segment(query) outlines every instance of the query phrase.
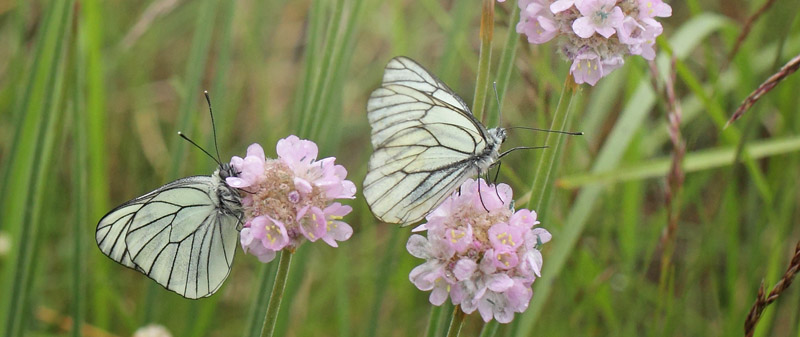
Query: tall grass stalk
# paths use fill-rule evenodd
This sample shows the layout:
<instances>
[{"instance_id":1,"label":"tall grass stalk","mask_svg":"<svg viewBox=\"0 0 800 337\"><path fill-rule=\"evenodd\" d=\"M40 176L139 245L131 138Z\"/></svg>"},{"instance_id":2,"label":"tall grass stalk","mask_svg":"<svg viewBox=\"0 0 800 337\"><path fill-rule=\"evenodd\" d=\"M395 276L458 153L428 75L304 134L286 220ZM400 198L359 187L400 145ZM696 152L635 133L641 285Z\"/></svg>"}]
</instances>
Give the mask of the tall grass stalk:
<instances>
[{"instance_id":1,"label":"tall grass stalk","mask_svg":"<svg viewBox=\"0 0 800 337\"><path fill-rule=\"evenodd\" d=\"M271 286L274 282L275 273L277 269L277 264L273 263L261 265L258 280L263 281L260 287L257 287L258 291L254 300L251 305L245 326L244 337L257 337L261 335L261 331L263 327L263 321L262 317L265 317L267 305L270 297L269 298Z\"/></svg>"},{"instance_id":2,"label":"tall grass stalk","mask_svg":"<svg viewBox=\"0 0 800 337\"><path fill-rule=\"evenodd\" d=\"M434 337L439 335L437 330L439 321L443 310L442 306L433 306L431 309L425 336L428 337Z\"/></svg>"},{"instance_id":3,"label":"tall grass stalk","mask_svg":"<svg viewBox=\"0 0 800 337\"><path fill-rule=\"evenodd\" d=\"M538 162L531 189L532 195L527 207L541 213L546 214L547 211L541 208L551 192L554 179L556 173L553 169L561 159L562 152L560 148L562 143L562 139L565 135L551 132L547 134L544 146L546 146ZM550 129L556 131L561 130L565 130L568 124L570 108L577 92L578 87L575 83L572 75L567 75L562 90Z\"/></svg>"},{"instance_id":4,"label":"tall grass stalk","mask_svg":"<svg viewBox=\"0 0 800 337\"><path fill-rule=\"evenodd\" d=\"M458 337L462 328L466 315L460 307L460 306L456 305L454 309L452 319L451 317L450 324L448 330L447 337Z\"/></svg>"},{"instance_id":5,"label":"tall grass stalk","mask_svg":"<svg viewBox=\"0 0 800 337\"><path fill-rule=\"evenodd\" d=\"M282 250L281 255L270 298L261 332L261 337L268 337L272 336L275 329L275 324L279 313L284 291L289 274L290 263L292 259L293 253L286 250Z\"/></svg>"},{"instance_id":6,"label":"tall grass stalk","mask_svg":"<svg viewBox=\"0 0 800 337\"><path fill-rule=\"evenodd\" d=\"M314 70L316 76L312 76L313 81L310 86L309 97L309 103L303 105L307 108L301 113L302 118L299 133L302 137L306 137L313 138L312 129L315 121L321 117L318 111L322 99L326 84L328 84L334 70L334 64L333 55L344 15L345 0L337 0L332 15L325 31L324 44L323 50L319 62L319 68ZM306 54L306 58L312 58L317 56ZM307 59L307 63L312 61Z\"/></svg>"},{"instance_id":7,"label":"tall grass stalk","mask_svg":"<svg viewBox=\"0 0 800 337\"><path fill-rule=\"evenodd\" d=\"M558 234L558 240L554 240L540 279L534 283L534 298L529 308L520 318L517 336L526 336L530 335L550 295L555 281L560 275L595 205L604 189L602 185L592 185L586 187L579 192L564 222L564 227ZM631 130L636 130L643 125L645 118L655 102L655 95L647 78L638 83L619 116L609 136L603 145L592 166L591 172L609 171L616 168L624 153L633 138L634 134ZM679 60L687 57L694 47L701 44L704 38L722 27L722 23L718 17L699 15L683 25L680 30L674 33L670 44L675 47L674 54ZM662 54L659 58L665 60L660 63L668 62Z\"/></svg>"},{"instance_id":8,"label":"tall grass stalk","mask_svg":"<svg viewBox=\"0 0 800 337\"><path fill-rule=\"evenodd\" d=\"M105 73L106 69L103 45L105 29L103 19L104 15L102 1L98 0L86 0L80 2L80 18L78 44L85 61L85 101L88 172L88 203L90 219L97 221L109 208L109 194L108 158L106 150L107 114ZM110 320L109 303L114 295L107 281L109 276L107 264L103 263L92 263L94 271L91 275L94 287L92 304L94 323L100 327L108 327ZM104 259L100 254L92 254L93 260Z\"/></svg>"},{"instance_id":9,"label":"tall grass stalk","mask_svg":"<svg viewBox=\"0 0 800 337\"><path fill-rule=\"evenodd\" d=\"M494 12L495 0L482 0L482 6L479 35L480 39L480 48L477 75L472 110L476 119L485 122L484 110L487 93L489 89L489 76L491 63L492 49L492 45L494 30Z\"/></svg>"},{"instance_id":10,"label":"tall grass stalk","mask_svg":"<svg viewBox=\"0 0 800 337\"><path fill-rule=\"evenodd\" d=\"M19 244L16 253L12 257L14 262L5 275L11 284L7 285L3 303L5 321L0 326L4 326L5 336L22 336L26 319L30 316L28 310L30 288L32 283L35 263L33 257L36 253L45 193L49 187L47 183L52 170L53 148L58 137L62 110L60 103L67 57L67 45L71 39L72 1L63 1L52 6L45 22L32 74L27 85L25 99L39 99L38 105L28 101L24 106L26 111L24 118L30 113L33 117L40 116L36 127L23 130L18 128L18 135L26 136L24 131L35 130L29 135L32 148L20 148L11 155L21 156L19 165L30 161L30 168L23 180L29 185L19 186L20 181L15 181L16 186L12 186L11 190L22 188L31 190L9 199L24 198L19 206L20 220L12 223L20 225L15 241ZM17 164L12 159L10 165Z\"/></svg>"},{"instance_id":11,"label":"tall grass stalk","mask_svg":"<svg viewBox=\"0 0 800 337\"><path fill-rule=\"evenodd\" d=\"M88 207L89 197L87 181L88 168L87 161L87 149L86 114L84 109L85 81L84 75L85 71L85 58L80 48L73 48L73 54L72 58L74 62L73 73L72 104L73 146L72 186L73 192L72 205L74 216L72 231L73 240L72 261L72 336L77 337L82 336L82 330L86 308L85 301L86 296L85 277L87 271L86 266L85 246L87 241L85 235L89 234L86 226L90 222L88 218Z\"/></svg>"},{"instance_id":12,"label":"tall grass stalk","mask_svg":"<svg viewBox=\"0 0 800 337\"><path fill-rule=\"evenodd\" d=\"M398 247L402 241L403 236L401 230L391 230L387 245L383 251L383 255L378 266L379 270L375 279L375 292L372 301L370 313L370 319L367 323L366 332L363 336L371 337L376 336L380 319L381 308L384 300L388 285L388 280L392 270L393 262L397 256Z\"/></svg>"},{"instance_id":13,"label":"tall grass stalk","mask_svg":"<svg viewBox=\"0 0 800 337\"><path fill-rule=\"evenodd\" d=\"M516 31L516 22L519 20L520 10L515 1L509 1L509 5L512 9L509 18L506 37L500 58L498 69L496 77L498 101L490 100L490 106L495 106L497 113L487 116L487 126L502 125L503 121L499 119L505 97L511 76L512 70L514 70L514 61L516 57L516 53L519 39L519 35Z\"/></svg>"}]
</instances>

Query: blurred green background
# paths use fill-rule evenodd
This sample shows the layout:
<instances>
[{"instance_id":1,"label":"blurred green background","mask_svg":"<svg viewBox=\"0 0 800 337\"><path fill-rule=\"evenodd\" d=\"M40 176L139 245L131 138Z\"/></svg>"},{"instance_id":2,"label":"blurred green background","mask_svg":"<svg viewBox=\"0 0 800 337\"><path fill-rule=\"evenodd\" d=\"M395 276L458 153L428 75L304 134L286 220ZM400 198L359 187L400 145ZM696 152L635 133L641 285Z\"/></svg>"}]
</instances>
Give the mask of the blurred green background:
<instances>
[{"instance_id":1,"label":"blurred green background","mask_svg":"<svg viewBox=\"0 0 800 337\"><path fill-rule=\"evenodd\" d=\"M103 256L93 240L97 220L116 205L182 176L212 173L216 164L175 135L181 130L207 147L212 146L211 125L201 91L210 90L223 158L244 154L247 145L258 141L273 157L275 141L292 133L312 139L321 147L321 157L335 156L360 188L370 151L365 105L370 92L379 85L385 63L393 56L406 55L422 63L471 103L478 63L480 2L461 0L281 0L21 1L0 0L0 323L1 334L34 336L69 335L73 316L84 322L85 336L127 336L150 322L166 326L176 336L250 336L260 328L276 262L264 265L240 250L230 276L217 295L198 301L186 300ZM511 324L498 326L497 336L694 336L739 335L762 278L769 288L779 279L800 236L800 76L791 76L759 101L742 119L724 130L725 121L747 95L800 51L800 22L795 0L776 0L753 25L736 55L728 59L745 22L766 1L672 1L673 17L661 19L666 31L659 40L660 77L670 74L669 51L677 58L676 92L683 111L681 130L687 149L683 189L672 202L679 216L672 262L661 268L660 238L668 223L664 189L673 149L668 137L665 94L653 88L653 75L646 61L636 56L594 87L582 86L572 108L570 129L586 133L566 140L549 199L539 211L542 226L553 232L553 241L544 246L543 278L536 281L530 309ZM356 210L344 219L354 227L354 236L335 249L321 243L301 246L295 258L277 327L277 336L420 336L426 331L431 310L427 296L408 281L408 272L421 262L404 251L410 229L377 223L360 197L350 203ZM491 80L499 79L503 96L503 126L549 127L569 65L557 55L557 44L531 45L507 28L516 24L515 0L496 5ZM800 336L800 286L792 287L767 309L757 335ZM519 151L505 158L500 180L513 186L518 206L529 199L534 170L543 151ZM514 131L504 147L543 145L544 133ZM468 316L462 335L476 336L484 324L477 315ZM492 96L487 105L488 126L496 125L497 105Z\"/></svg>"}]
</instances>

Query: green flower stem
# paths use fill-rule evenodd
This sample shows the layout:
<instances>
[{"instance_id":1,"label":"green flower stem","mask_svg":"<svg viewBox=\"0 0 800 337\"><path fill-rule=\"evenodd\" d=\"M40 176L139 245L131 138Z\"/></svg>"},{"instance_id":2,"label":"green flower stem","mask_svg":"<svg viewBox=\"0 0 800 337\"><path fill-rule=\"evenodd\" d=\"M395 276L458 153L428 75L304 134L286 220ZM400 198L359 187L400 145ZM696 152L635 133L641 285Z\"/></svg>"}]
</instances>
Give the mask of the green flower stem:
<instances>
[{"instance_id":1,"label":"green flower stem","mask_svg":"<svg viewBox=\"0 0 800 337\"><path fill-rule=\"evenodd\" d=\"M437 335L437 329L439 320L441 316L442 310L442 306L433 306L431 309L426 335L428 337L433 337Z\"/></svg>"},{"instance_id":2,"label":"green flower stem","mask_svg":"<svg viewBox=\"0 0 800 337\"><path fill-rule=\"evenodd\" d=\"M477 120L483 121L483 111L489 86L489 78L491 55L491 46L493 37L494 17L494 0L483 0L481 17L480 36L481 41L477 76L472 111Z\"/></svg>"},{"instance_id":3,"label":"green flower stem","mask_svg":"<svg viewBox=\"0 0 800 337\"><path fill-rule=\"evenodd\" d=\"M460 306L456 306L453 311L453 314L447 335L447 337L455 337L459 336L461 328L462 328L466 315L460 308Z\"/></svg>"},{"instance_id":4,"label":"green flower stem","mask_svg":"<svg viewBox=\"0 0 800 337\"><path fill-rule=\"evenodd\" d=\"M480 334L479 337L490 337L495 336L497 331L499 327L499 323L495 320L492 320L487 323L486 323L482 329Z\"/></svg>"},{"instance_id":5,"label":"green flower stem","mask_svg":"<svg viewBox=\"0 0 800 337\"><path fill-rule=\"evenodd\" d=\"M500 58L496 76L497 88L499 102L489 99L490 106L498 103L500 105L496 106L498 113L492 115L487 117L487 123L483 125L493 126L500 125L500 113L508 85L514 65L519 36L515 28L519 18L520 8L515 4L511 4L512 11L509 17L509 21L507 34Z\"/></svg>"},{"instance_id":6,"label":"green flower stem","mask_svg":"<svg viewBox=\"0 0 800 337\"><path fill-rule=\"evenodd\" d=\"M538 164L532 185L532 196L527 205L529 209L540 210L544 201L548 199L552 187L550 183L555 175L553 168L560 159L563 153L560 149L561 141L563 134L553 133L548 133L545 142L546 149L543 152ZM568 114L573 99L576 95L577 87L572 76L568 75L563 88L550 129L553 130L564 130L568 120Z\"/></svg>"},{"instance_id":7,"label":"green flower stem","mask_svg":"<svg viewBox=\"0 0 800 337\"><path fill-rule=\"evenodd\" d=\"M281 254L277 272L265 318L261 334L262 337L268 337L273 335L274 330L282 299L289 273L290 264L293 254L291 252L284 250Z\"/></svg>"}]
</instances>

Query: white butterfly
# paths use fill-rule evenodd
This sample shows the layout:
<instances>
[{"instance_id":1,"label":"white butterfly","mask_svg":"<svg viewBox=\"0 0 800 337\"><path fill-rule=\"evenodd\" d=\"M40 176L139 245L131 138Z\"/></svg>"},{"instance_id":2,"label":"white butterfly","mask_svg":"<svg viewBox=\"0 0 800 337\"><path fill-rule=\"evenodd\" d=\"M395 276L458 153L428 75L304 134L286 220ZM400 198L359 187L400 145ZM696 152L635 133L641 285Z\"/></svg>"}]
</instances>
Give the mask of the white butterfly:
<instances>
[{"instance_id":1,"label":"white butterfly","mask_svg":"<svg viewBox=\"0 0 800 337\"><path fill-rule=\"evenodd\" d=\"M242 216L240 194L225 183L224 178L237 175L231 166L225 162L210 176L193 176L171 182L151 192L122 204L108 213L99 221L96 232L97 243L102 252L119 263L141 272L168 289L190 299L206 297L217 291L230 272L239 234L237 226Z\"/></svg>"},{"instance_id":2,"label":"white butterfly","mask_svg":"<svg viewBox=\"0 0 800 337\"><path fill-rule=\"evenodd\" d=\"M219 168L210 176L192 176L173 181L155 190L120 205L101 218L96 229L96 241L101 251L116 262L143 273L167 289L187 298L194 299L210 296L218 290L230 272L239 237L240 226L243 213L240 193L225 182L226 177L235 177L239 175L229 163L221 163L216 141L216 131L209 94L204 92L209 108L215 140L216 158L180 132L178 134L217 162Z\"/></svg>"},{"instance_id":3,"label":"white butterfly","mask_svg":"<svg viewBox=\"0 0 800 337\"><path fill-rule=\"evenodd\" d=\"M382 221L407 225L420 220L438 205L468 178L484 172L501 156L499 149L506 136L506 129L499 127L487 130L473 115L463 100L441 81L413 60L405 57L395 57L386 66L381 87L372 92L367 105L368 119L372 129L371 139L374 151L370 158L367 174L363 186L363 194L374 215Z\"/></svg>"}]
</instances>

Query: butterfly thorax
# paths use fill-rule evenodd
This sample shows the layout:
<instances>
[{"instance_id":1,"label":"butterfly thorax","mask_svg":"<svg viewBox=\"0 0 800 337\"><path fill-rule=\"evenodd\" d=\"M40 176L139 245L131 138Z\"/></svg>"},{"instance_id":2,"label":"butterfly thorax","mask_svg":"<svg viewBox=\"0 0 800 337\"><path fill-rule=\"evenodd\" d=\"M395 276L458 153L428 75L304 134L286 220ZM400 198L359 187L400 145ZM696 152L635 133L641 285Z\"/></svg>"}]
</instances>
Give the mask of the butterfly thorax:
<instances>
[{"instance_id":1,"label":"butterfly thorax","mask_svg":"<svg viewBox=\"0 0 800 337\"><path fill-rule=\"evenodd\" d=\"M506 137L506 128L498 127L487 130L487 145L478 157L477 165L479 168L481 174L497 161L500 155L500 148Z\"/></svg>"},{"instance_id":2,"label":"butterfly thorax","mask_svg":"<svg viewBox=\"0 0 800 337\"><path fill-rule=\"evenodd\" d=\"M212 176L216 181L216 188L210 192L216 194L219 205L219 211L224 214L235 215L242 213L241 196L237 189L231 187L224 181L228 177L236 177L238 175L234 168L228 163L223 163L214 173Z\"/></svg>"}]
</instances>

